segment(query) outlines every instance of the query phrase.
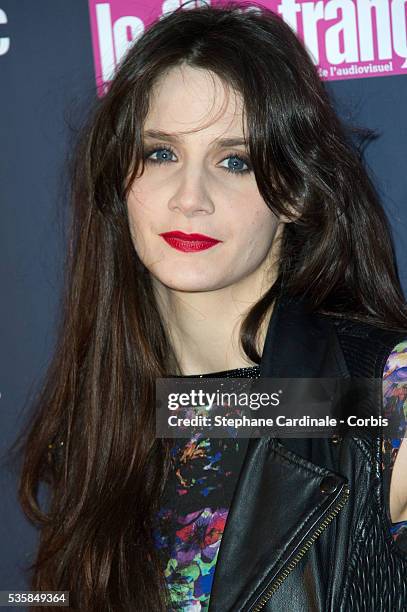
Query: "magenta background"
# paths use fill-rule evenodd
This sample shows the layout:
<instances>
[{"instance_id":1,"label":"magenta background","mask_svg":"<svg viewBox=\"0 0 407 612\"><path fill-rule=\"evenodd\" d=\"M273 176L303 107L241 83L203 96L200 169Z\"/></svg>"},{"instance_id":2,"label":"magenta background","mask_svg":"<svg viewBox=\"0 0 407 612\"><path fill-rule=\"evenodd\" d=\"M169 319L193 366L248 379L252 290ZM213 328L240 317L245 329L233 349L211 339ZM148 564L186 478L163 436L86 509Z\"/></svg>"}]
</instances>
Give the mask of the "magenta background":
<instances>
[{"instance_id":1,"label":"magenta background","mask_svg":"<svg viewBox=\"0 0 407 612\"><path fill-rule=\"evenodd\" d=\"M110 8L111 20L112 24L124 16L133 16L141 19L145 28L162 15L165 7L165 13L174 10L180 5L179 0L166 0L162 1L152 0L112 0L108 1L94 0L89 0L89 8L91 27L95 72L99 95L103 94L104 80L102 76L102 69L99 42L99 35L96 17L96 5L105 5ZM325 50L325 31L342 19L340 10L338 18L327 21L318 21L318 36L320 59L318 66L329 71L327 77L320 72L322 80L336 80L385 76L400 74L407 74L407 68L402 67L403 63L407 63L405 59L398 56L394 50L392 56L392 70L380 73L371 73L340 76L336 75L332 76L329 73L330 64L326 57ZM391 60L379 60L378 57L375 27L375 13L373 10L373 23L374 59L370 62L377 65L386 64ZM281 0L259 0L257 4L265 6L278 13L277 7L281 4ZM366 61L336 64L337 68L344 68L353 65L361 66L371 63ZM298 14L298 34L302 38L302 15ZM129 41L133 39L131 29L128 28L127 36ZM222 4L222 0L212 0L211 4ZM404 6L405 19L407 20L407 2ZM380 0L384 2L391 6L391 0ZM299 5L306 4L301 0L296 0ZM324 8L330 0L323 0ZM353 0L355 7L359 0ZM253 4L248 1L247 8ZM403 23L396 26L403 28ZM404 34L407 29L404 25ZM199 0L195 3L199 6Z\"/></svg>"}]
</instances>

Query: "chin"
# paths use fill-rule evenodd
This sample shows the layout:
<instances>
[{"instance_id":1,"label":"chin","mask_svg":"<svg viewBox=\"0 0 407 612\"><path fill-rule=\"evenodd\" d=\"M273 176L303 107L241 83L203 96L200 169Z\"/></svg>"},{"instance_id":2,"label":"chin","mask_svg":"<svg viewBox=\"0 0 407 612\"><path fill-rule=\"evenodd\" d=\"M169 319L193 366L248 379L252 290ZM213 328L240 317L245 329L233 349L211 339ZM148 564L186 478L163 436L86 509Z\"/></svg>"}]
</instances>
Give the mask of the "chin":
<instances>
[{"instance_id":1,"label":"chin","mask_svg":"<svg viewBox=\"0 0 407 612\"><path fill-rule=\"evenodd\" d=\"M182 292L204 292L219 288L213 283L206 283L202 282L202 279L199 279L187 281L185 279L177 281L173 280L163 284L169 289Z\"/></svg>"},{"instance_id":2,"label":"chin","mask_svg":"<svg viewBox=\"0 0 407 612\"><path fill-rule=\"evenodd\" d=\"M160 284L167 288L175 291L194 292L201 292L214 290L223 286L222 283L215 279L205 278L195 270L191 275L183 274L155 274L154 277Z\"/></svg>"}]
</instances>

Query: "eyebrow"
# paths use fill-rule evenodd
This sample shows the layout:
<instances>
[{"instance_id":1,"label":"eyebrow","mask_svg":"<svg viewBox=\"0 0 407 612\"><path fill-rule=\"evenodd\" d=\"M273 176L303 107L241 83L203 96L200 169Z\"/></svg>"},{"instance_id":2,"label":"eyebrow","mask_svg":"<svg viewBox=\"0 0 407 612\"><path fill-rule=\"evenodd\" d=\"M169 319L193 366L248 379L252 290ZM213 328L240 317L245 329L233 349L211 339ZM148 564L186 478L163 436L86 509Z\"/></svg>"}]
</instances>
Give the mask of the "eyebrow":
<instances>
[{"instance_id":1,"label":"eyebrow","mask_svg":"<svg viewBox=\"0 0 407 612\"><path fill-rule=\"evenodd\" d=\"M149 129L144 132L145 136L157 139L165 140L176 143L184 141L183 138L178 135L174 133L170 133L160 130L155 130ZM230 137L232 138L215 139L211 142L216 142L217 145L223 147L230 147L242 145L247 145L247 141L241 137Z\"/></svg>"}]
</instances>

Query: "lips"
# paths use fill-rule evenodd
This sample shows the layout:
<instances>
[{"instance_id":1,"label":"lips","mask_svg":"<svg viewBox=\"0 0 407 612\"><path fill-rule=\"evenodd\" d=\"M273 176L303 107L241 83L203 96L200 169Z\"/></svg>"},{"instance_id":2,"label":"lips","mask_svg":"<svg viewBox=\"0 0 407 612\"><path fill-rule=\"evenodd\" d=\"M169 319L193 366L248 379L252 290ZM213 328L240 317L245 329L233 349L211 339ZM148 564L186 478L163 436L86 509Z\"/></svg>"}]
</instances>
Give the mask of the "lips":
<instances>
[{"instance_id":1,"label":"lips","mask_svg":"<svg viewBox=\"0 0 407 612\"><path fill-rule=\"evenodd\" d=\"M171 247L177 250L185 252L195 252L205 250L210 248L221 242L221 241L206 235L195 233L187 234L180 231L174 231L172 232L166 232L159 234Z\"/></svg>"}]
</instances>

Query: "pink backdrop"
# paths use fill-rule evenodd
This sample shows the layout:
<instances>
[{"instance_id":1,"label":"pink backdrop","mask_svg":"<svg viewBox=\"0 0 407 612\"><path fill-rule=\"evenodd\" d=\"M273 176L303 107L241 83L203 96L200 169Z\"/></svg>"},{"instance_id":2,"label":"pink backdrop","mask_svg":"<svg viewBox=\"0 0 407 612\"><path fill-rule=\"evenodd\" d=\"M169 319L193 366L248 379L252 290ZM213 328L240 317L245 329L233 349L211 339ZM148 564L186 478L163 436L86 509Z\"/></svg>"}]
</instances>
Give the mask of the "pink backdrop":
<instances>
[{"instance_id":1,"label":"pink backdrop","mask_svg":"<svg viewBox=\"0 0 407 612\"><path fill-rule=\"evenodd\" d=\"M407 73L407 0L320 0L316 1L288 0L267 0L257 2L276 12L301 36L319 69L321 79L334 80L373 77ZM179 7L179 0L115 0L105 1L89 0L95 74L99 95L103 94L115 68L131 43L140 36L150 23ZM207 0L207 4L222 4L221 0ZM256 10L250 2L246 2L247 10ZM196 0L190 7L200 4L200 0Z\"/></svg>"}]
</instances>

